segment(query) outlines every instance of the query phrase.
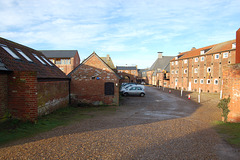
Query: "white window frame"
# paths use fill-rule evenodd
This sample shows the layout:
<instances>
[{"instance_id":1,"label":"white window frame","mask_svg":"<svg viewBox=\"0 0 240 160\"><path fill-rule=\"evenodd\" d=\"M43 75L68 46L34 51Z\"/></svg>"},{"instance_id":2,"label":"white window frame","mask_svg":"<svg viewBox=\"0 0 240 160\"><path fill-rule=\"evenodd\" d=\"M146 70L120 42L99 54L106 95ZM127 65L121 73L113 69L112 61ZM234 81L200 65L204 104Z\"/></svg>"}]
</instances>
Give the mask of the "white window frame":
<instances>
[{"instance_id":1,"label":"white window frame","mask_svg":"<svg viewBox=\"0 0 240 160\"><path fill-rule=\"evenodd\" d=\"M195 68L194 71L194 73L198 73L198 68Z\"/></svg>"},{"instance_id":2,"label":"white window frame","mask_svg":"<svg viewBox=\"0 0 240 160\"><path fill-rule=\"evenodd\" d=\"M174 62L172 62L172 65L174 65Z\"/></svg>"},{"instance_id":3,"label":"white window frame","mask_svg":"<svg viewBox=\"0 0 240 160\"><path fill-rule=\"evenodd\" d=\"M207 69L207 73L211 73L211 67L208 67ZM209 70L210 68L210 72Z\"/></svg>"},{"instance_id":4,"label":"white window frame","mask_svg":"<svg viewBox=\"0 0 240 160\"><path fill-rule=\"evenodd\" d=\"M184 63L185 65L188 61L186 58L184 61Z\"/></svg>"},{"instance_id":5,"label":"white window frame","mask_svg":"<svg viewBox=\"0 0 240 160\"><path fill-rule=\"evenodd\" d=\"M232 49L236 49L236 43L232 43Z\"/></svg>"},{"instance_id":6,"label":"white window frame","mask_svg":"<svg viewBox=\"0 0 240 160\"><path fill-rule=\"evenodd\" d=\"M203 49L201 52L200 50L200 55L206 54L205 53L205 51Z\"/></svg>"},{"instance_id":7,"label":"white window frame","mask_svg":"<svg viewBox=\"0 0 240 160\"><path fill-rule=\"evenodd\" d=\"M194 79L194 84L197 84L198 82L198 80L196 79Z\"/></svg>"},{"instance_id":8,"label":"white window frame","mask_svg":"<svg viewBox=\"0 0 240 160\"><path fill-rule=\"evenodd\" d=\"M228 58L228 52L224 52L223 54L223 58Z\"/></svg>"},{"instance_id":9,"label":"white window frame","mask_svg":"<svg viewBox=\"0 0 240 160\"><path fill-rule=\"evenodd\" d=\"M23 51L17 48L15 48L16 51L21 54L24 58L30 62L33 62Z\"/></svg>"},{"instance_id":10,"label":"white window frame","mask_svg":"<svg viewBox=\"0 0 240 160\"><path fill-rule=\"evenodd\" d=\"M179 82L178 81L177 77L175 80L175 83Z\"/></svg>"},{"instance_id":11,"label":"white window frame","mask_svg":"<svg viewBox=\"0 0 240 160\"><path fill-rule=\"evenodd\" d=\"M178 61L175 61L175 65L178 65Z\"/></svg>"},{"instance_id":12,"label":"white window frame","mask_svg":"<svg viewBox=\"0 0 240 160\"><path fill-rule=\"evenodd\" d=\"M8 48L8 46L1 44L0 45L0 46L14 58L16 59L20 59L21 58L17 56L12 50Z\"/></svg>"},{"instance_id":13,"label":"white window frame","mask_svg":"<svg viewBox=\"0 0 240 160\"><path fill-rule=\"evenodd\" d=\"M219 57L219 54L215 54L215 59L219 59L220 55Z\"/></svg>"},{"instance_id":14,"label":"white window frame","mask_svg":"<svg viewBox=\"0 0 240 160\"><path fill-rule=\"evenodd\" d=\"M211 84L211 80L209 79L207 79L207 83L205 84Z\"/></svg>"},{"instance_id":15,"label":"white window frame","mask_svg":"<svg viewBox=\"0 0 240 160\"><path fill-rule=\"evenodd\" d=\"M174 70L172 70L172 74L174 74Z\"/></svg>"},{"instance_id":16,"label":"white window frame","mask_svg":"<svg viewBox=\"0 0 240 160\"><path fill-rule=\"evenodd\" d=\"M214 85L218 85L219 81L220 80L216 79L214 81Z\"/></svg>"},{"instance_id":17,"label":"white window frame","mask_svg":"<svg viewBox=\"0 0 240 160\"><path fill-rule=\"evenodd\" d=\"M204 84L204 80L202 79L200 79L200 84Z\"/></svg>"},{"instance_id":18,"label":"white window frame","mask_svg":"<svg viewBox=\"0 0 240 160\"><path fill-rule=\"evenodd\" d=\"M198 62L198 57L196 57L195 60L195 62Z\"/></svg>"},{"instance_id":19,"label":"white window frame","mask_svg":"<svg viewBox=\"0 0 240 160\"><path fill-rule=\"evenodd\" d=\"M184 74L187 74L187 69L184 69Z\"/></svg>"},{"instance_id":20,"label":"white window frame","mask_svg":"<svg viewBox=\"0 0 240 160\"><path fill-rule=\"evenodd\" d=\"M203 55L201 58L201 61L204 61L205 59L205 57Z\"/></svg>"},{"instance_id":21,"label":"white window frame","mask_svg":"<svg viewBox=\"0 0 240 160\"><path fill-rule=\"evenodd\" d=\"M35 58L43 64L46 65L46 63L39 58L36 54L32 53Z\"/></svg>"},{"instance_id":22,"label":"white window frame","mask_svg":"<svg viewBox=\"0 0 240 160\"><path fill-rule=\"evenodd\" d=\"M178 70L175 70L175 74L178 74Z\"/></svg>"}]
</instances>

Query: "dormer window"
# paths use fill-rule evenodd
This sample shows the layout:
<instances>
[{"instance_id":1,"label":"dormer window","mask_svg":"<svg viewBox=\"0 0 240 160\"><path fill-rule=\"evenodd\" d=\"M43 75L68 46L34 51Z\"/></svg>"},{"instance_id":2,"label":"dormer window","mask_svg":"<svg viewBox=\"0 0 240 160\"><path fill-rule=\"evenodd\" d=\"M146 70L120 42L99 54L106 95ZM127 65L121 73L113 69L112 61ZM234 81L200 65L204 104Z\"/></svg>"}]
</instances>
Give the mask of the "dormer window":
<instances>
[{"instance_id":1,"label":"dormer window","mask_svg":"<svg viewBox=\"0 0 240 160\"><path fill-rule=\"evenodd\" d=\"M43 64L46 65L46 63L40 59L37 55L33 53L33 56Z\"/></svg>"},{"instance_id":2,"label":"dormer window","mask_svg":"<svg viewBox=\"0 0 240 160\"><path fill-rule=\"evenodd\" d=\"M179 59L177 58L179 57L175 57L175 60Z\"/></svg>"},{"instance_id":3,"label":"dormer window","mask_svg":"<svg viewBox=\"0 0 240 160\"><path fill-rule=\"evenodd\" d=\"M205 51L203 50L201 51L200 52L201 55L205 54Z\"/></svg>"},{"instance_id":4,"label":"dormer window","mask_svg":"<svg viewBox=\"0 0 240 160\"><path fill-rule=\"evenodd\" d=\"M236 43L232 43L232 49L236 49Z\"/></svg>"},{"instance_id":5,"label":"dormer window","mask_svg":"<svg viewBox=\"0 0 240 160\"><path fill-rule=\"evenodd\" d=\"M13 57L16 59L21 59L13 52L11 52L13 51L9 49L6 45L0 44L1 47L6 51Z\"/></svg>"},{"instance_id":6,"label":"dormer window","mask_svg":"<svg viewBox=\"0 0 240 160\"><path fill-rule=\"evenodd\" d=\"M19 49L15 48L17 52L21 54L24 58L30 62L33 62L28 56Z\"/></svg>"}]
</instances>

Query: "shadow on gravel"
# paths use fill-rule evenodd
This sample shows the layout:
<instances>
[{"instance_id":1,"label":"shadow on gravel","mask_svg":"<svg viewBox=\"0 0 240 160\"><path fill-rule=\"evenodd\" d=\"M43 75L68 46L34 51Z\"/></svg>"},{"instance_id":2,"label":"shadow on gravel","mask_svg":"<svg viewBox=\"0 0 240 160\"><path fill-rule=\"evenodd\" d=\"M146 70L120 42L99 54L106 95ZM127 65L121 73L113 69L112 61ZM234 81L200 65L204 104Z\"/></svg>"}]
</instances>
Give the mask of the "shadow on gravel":
<instances>
[{"instance_id":1,"label":"shadow on gravel","mask_svg":"<svg viewBox=\"0 0 240 160\"><path fill-rule=\"evenodd\" d=\"M158 88L152 87L146 87L146 97L123 97L121 101L120 106L117 107L117 111L100 112L96 113L91 113L93 118L83 120L67 126L61 126L54 129L50 131L36 135L35 137L23 139L7 144L1 147L10 146L27 143L44 139L61 136L72 134L81 133L91 131L95 131L118 128L122 128L135 125L148 124L156 122L187 117L191 116L195 114L198 115L193 117L197 120L201 120L210 121L219 116L215 113L217 109L215 100L217 96L216 95L203 97L203 101L200 105L196 101L196 93L187 92L183 92L182 98L179 90L173 90L169 93L168 89L163 90ZM204 104L204 106L208 105L209 109L199 110ZM188 98L188 94L191 94L192 98L190 101ZM212 114L209 112L214 112ZM198 113L195 112L198 110Z\"/></svg>"}]
</instances>

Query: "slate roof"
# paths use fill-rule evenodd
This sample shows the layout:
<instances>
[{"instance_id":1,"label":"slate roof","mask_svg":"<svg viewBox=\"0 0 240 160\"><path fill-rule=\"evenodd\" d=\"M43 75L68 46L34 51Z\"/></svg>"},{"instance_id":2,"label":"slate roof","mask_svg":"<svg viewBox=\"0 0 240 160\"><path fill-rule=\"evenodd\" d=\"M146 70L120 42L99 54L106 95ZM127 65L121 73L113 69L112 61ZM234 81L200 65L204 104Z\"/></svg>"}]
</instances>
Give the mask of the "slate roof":
<instances>
[{"instance_id":1,"label":"slate roof","mask_svg":"<svg viewBox=\"0 0 240 160\"><path fill-rule=\"evenodd\" d=\"M48 58L70 58L75 56L78 51L76 50L38 50L41 52Z\"/></svg>"},{"instance_id":2,"label":"slate roof","mask_svg":"<svg viewBox=\"0 0 240 160\"><path fill-rule=\"evenodd\" d=\"M184 52L179 54L178 57L180 54L184 54L178 59L185 59L193 57L196 57L202 55L199 53L203 50L207 50L206 51L204 55L210 54L217 53L225 51L232 50L232 43L236 43L236 40L232 40L228 41L212 45L196 49ZM174 61L176 59L174 58L170 61Z\"/></svg>"},{"instance_id":3,"label":"slate roof","mask_svg":"<svg viewBox=\"0 0 240 160\"><path fill-rule=\"evenodd\" d=\"M175 57L173 56L162 56L162 58L157 58L157 59L150 68L150 70L155 70L159 69L168 71L169 73L170 69L170 64L169 66L170 61Z\"/></svg>"},{"instance_id":4,"label":"slate roof","mask_svg":"<svg viewBox=\"0 0 240 160\"><path fill-rule=\"evenodd\" d=\"M57 67L51 62L40 52L31 48L28 47L14 42L0 37L0 56L2 69L4 63L5 68L12 71L36 71L37 73L37 78L67 78L67 76ZM7 46L15 55L19 57L19 59L17 59L10 55L1 45ZM32 62L29 61L16 50L16 48L21 50ZM38 55L39 59L46 63L45 64L45 65L40 62L33 54ZM46 61L42 58L44 57Z\"/></svg>"},{"instance_id":5,"label":"slate roof","mask_svg":"<svg viewBox=\"0 0 240 160\"><path fill-rule=\"evenodd\" d=\"M117 70L137 70L137 67L135 66L116 66Z\"/></svg>"},{"instance_id":6,"label":"slate roof","mask_svg":"<svg viewBox=\"0 0 240 160\"><path fill-rule=\"evenodd\" d=\"M99 57L107 64L109 64L107 65L113 69L116 69L116 67L115 67L111 58L112 57Z\"/></svg>"}]
</instances>

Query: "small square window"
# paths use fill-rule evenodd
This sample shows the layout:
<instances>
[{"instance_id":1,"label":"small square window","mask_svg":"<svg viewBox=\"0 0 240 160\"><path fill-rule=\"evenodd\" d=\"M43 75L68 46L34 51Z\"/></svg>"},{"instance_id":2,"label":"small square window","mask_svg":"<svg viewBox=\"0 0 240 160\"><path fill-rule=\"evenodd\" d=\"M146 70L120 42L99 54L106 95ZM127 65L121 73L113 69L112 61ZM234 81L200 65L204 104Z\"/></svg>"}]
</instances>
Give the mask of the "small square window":
<instances>
[{"instance_id":1,"label":"small square window","mask_svg":"<svg viewBox=\"0 0 240 160\"><path fill-rule=\"evenodd\" d=\"M207 70L208 73L212 72L211 71L211 67L208 67Z\"/></svg>"},{"instance_id":2,"label":"small square window","mask_svg":"<svg viewBox=\"0 0 240 160\"><path fill-rule=\"evenodd\" d=\"M188 61L189 60L184 60L184 64L186 64Z\"/></svg>"},{"instance_id":3,"label":"small square window","mask_svg":"<svg viewBox=\"0 0 240 160\"><path fill-rule=\"evenodd\" d=\"M194 79L194 83L197 84L198 82L198 80L196 79Z\"/></svg>"},{"instance_id":4,"label":"small square window","mask_svg":"<svg viewBox=\"0 0 240 160\"><path fill-rule=\"evenodd\" d=\"M211 80L209 79L207 79L207 84L210 84L211 82Z\"/></svg>"},{"instance_id":5,"label":"small square window","mask_svg":"<svg viewBox=\"0 0 240 160\"><path fill-rule=\"evenodd\" d=\"M194 73L198 73L198 68L195 68L194 71Z\"/></svg>"},{"instance_id":6,"label":"small square window","mask_svg":"<svg viewBox=\"0 0 240 160\"><path fill-rule=\"evenodd\" d=\"M232 43L232 49L235 49L236 47L236 43Z\"/></svg>"},{"instance_id":7,"label":"small square window","mask_svg":"<svg viewBox=\"0 0 240 160\"><path fill-rule=\"evenodd\" d=\"M201 57L201 61L204 61L204 57Z\"/></svg>"},{"instance_id":8,"label":"small square window","mask_svg":"<svg viewBox=\"0 0 240 160\"><path fill-rule=\"evenodd\" d=\"M177 71L176 69L175 74L178 74L178 70Z\"/></svg>"},{"instance_id":9,"label":"small square window","mask_svg":"<svg viewBox=\"0 0 240 160\"><path fill-rule=\"evenodd\" d=\"M1 47L6 51L13 57L16 59L20 59L16 54L5 45L0 44Z\"/></svg>"},{"instance_id":10,"label":"small square window","mask_svg":"<svg viewBox=\"0 0 240 160\"><path fill-rule=\"evenodd\" d=\"M228 58L228 52L224 52L223 54L223 58Z\"/></svg>"},{"instance_id":11,"label":"small square window","mask_svg":"<svg viewBox=\"0 0 240 160\"><path fill-rule=\"evenodd\" d=\"M178 61L175 61L175 65L178 65Z\"/></svg>"},{"instance_id":12,"label":"small square window","mask_svg":"<svg viewBox=\"0 0 240 160\"><path fill-rule=\"evenodd\" d=\"M219 54L215 54L215 59L219 59Z\"/></svg>"},{"instance_id":13,"label":"small square window","mask_svg":"<svg viewBox=\"0 0 240 160\"><path fill-rule=\"evenodd\" d=\"M204 82L204 80L202 78L200 81L200 84L203 84Z\"/></svg>"},{"instance_id":14,"label":"small square window","mask_svg":"<svg viewBox=\"0 0 240 160\"><path fill-rule=\"evenodd\" d=\"M215 85L218 85L218 79L215 79L214 82Z\"/></svg>"},{"instance_id":15,"label":"small square window","mask_svg":"<svg viewBox=\"0 0 240 160\"><path fill-rule=\"evenodd\" d=\"M195 62L198 62L198 58L195 58Z\"/></svg>"},{"instance_id":16,"label":"small square window","mask_svg":"<svg viewBox=\"0 0 240 160\"><path fill-rule=\"evenodd\" d=\"M203 50L201 51L200 52L201 55L205 54L205 51Z\"/></svg>"}]
</instances>

